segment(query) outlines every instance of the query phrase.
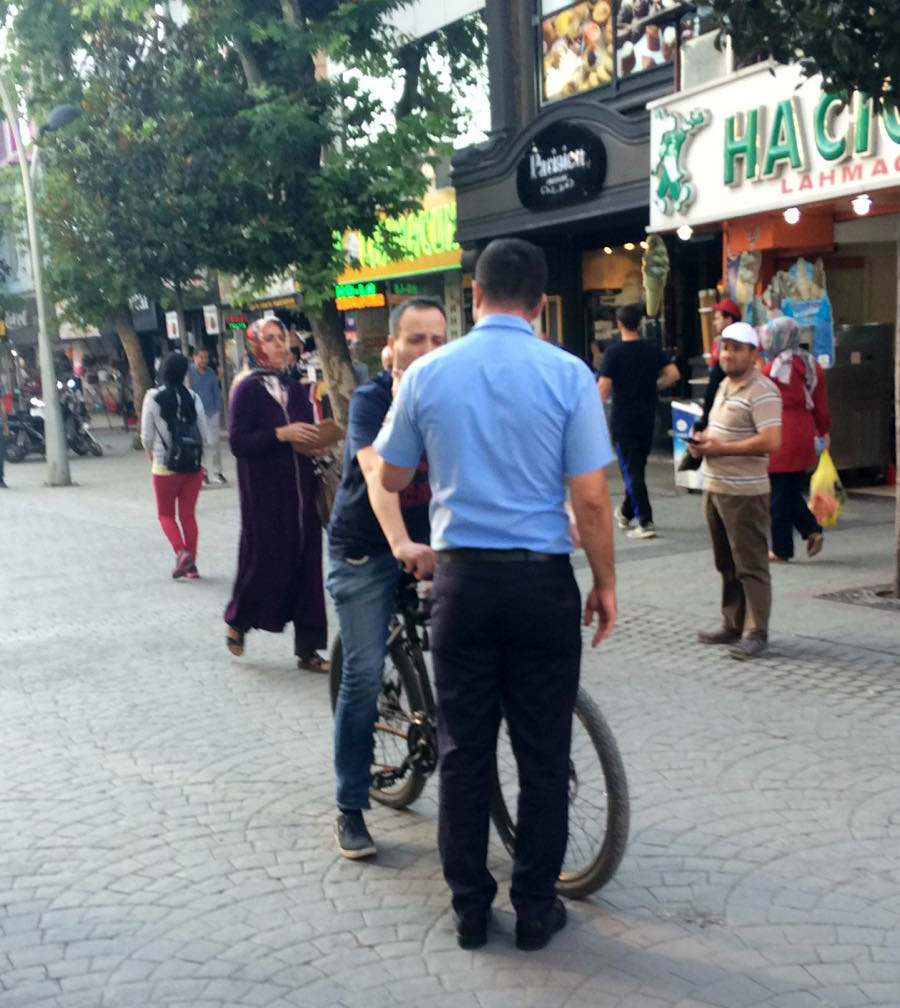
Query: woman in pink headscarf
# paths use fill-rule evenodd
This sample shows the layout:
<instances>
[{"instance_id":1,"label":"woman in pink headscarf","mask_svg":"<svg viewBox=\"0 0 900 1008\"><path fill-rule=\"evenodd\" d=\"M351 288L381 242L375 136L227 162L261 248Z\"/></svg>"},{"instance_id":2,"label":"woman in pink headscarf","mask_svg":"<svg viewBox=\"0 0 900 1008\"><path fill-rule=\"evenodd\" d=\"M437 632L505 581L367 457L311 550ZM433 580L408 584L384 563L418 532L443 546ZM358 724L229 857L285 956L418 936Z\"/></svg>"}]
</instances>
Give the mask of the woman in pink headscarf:
<instances>
[{"instance_id":1,"label":"woman in pink headscarf","mask_svg":"<svg viewBox=\"0 0 900 1008\"><path fill-rule=\"evenodd\" d=\"M316 479L311 461L316 435L312 405L301 386L286 375L291 356L285 326L276 318L254 322L247 330L247 342L256 366L232 388L229 421L230 446L236 458L241 511L241 530L238 565L232 597L225 611L227 645L232 654L243 655L246 633L252 628L281 633L287 623L293 622L295 651L299 669L327 673L328 665L317 652L328 644L322 573L322 530L315 503Z\"/></svg>"},{"instance_id":2,"label":"woman in pink headscarf","mask_svg":"<svg viewBox=\"0 0 900 1008\"><path fill-rule=\"evenodd\" d=\"M831 427L823 371L810 352L800 347L800 331L794 318L783 316L771 320L760 329L761 346L769 359L762 372L778 386L783 402L781 448L770 456L769 467L771 490L771 562L788 561L794 556L793 529L797 528L807 545L807 556L812 557L821 551L823 544L823 531L804 500L806 473L816 465L815 436L826 437Z\"/></svg>"}]
</instances>

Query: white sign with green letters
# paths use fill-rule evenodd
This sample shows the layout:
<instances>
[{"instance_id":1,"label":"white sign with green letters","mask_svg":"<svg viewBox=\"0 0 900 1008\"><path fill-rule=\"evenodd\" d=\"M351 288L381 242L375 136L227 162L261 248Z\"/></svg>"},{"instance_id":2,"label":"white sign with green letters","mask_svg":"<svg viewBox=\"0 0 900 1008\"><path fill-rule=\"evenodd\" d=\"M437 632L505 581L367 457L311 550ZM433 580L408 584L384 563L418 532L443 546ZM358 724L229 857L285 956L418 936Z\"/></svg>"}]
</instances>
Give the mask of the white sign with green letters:
<instances>
[{"instance_id":1,"label":"white sign with green letters","mask_svg":"<svg viewBox=\"0 0 900 1008\"><path fill-rule=\"evenodd\" d=\"M799 68L765 64L719 79L714 85L683 92L651 104L651 230L670 230L685 224L695 225L900 186L900 112L854 93L846 102L843 97L823 91L821 78L803 78Z\"/></svg>"}]
</instances>

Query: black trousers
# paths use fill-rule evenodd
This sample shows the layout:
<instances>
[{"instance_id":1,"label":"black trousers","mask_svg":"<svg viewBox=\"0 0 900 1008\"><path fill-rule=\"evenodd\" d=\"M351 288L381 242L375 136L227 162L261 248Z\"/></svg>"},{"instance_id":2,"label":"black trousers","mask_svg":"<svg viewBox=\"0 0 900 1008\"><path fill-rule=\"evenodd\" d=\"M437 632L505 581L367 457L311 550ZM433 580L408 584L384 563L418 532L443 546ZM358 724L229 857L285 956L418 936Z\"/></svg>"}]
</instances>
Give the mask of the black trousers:
<instances>
[{"instance_id":1,"label":"black trousers","mask_svg":"<svg viewBox=\"0 0 900 1008\"><path fill-rule=\"evenodd\" d=\"M6 448L6 437L3 432L2 427L2 423L0 423L0 481L4 480L4 472Z\"/></svg>"},{"instance_id":2,"label":"black trousers","mask_svg":"<svg viewBox=\"0 0 900 1008\"><path fill-rule=\"evenodd\" d=\"M648 431L626 432L615 437L615 446L622 475L625 483L626 495L621 507L622 512L627 519L637 519L642 526L653 522L653 514L646 484L646 467L652 443L652 429Z\"/></svg>"},{"instance_id":3,"label":"black trousers","mask_svg":"<svg viewBox=\"0 0 900 1008\"><path fill-rule=\"evenodd\" d=\"M566 847L568 831L568 764L574 703L578 685L581 649L579 592L567 556L548 562L477 563L439 562L432 592L432 648L437 692L440 759L439 850L455 911L463 917L483 912L492 903L497 886L486 864L496 740L501 716L505 714L519 771L517 834L510 897L520 918L542 917L551 907Z\"/></svg>"},{"instance_id":4,"label":"black trousers","mask_svg":"<svg viewBox=\"0 0 900 1008\"><path fill-rule=\"evenodd\" d=\"M793 529L797 528L804 540L814 533L823 530L809 509L803 496L806 480L806 473L800 472L770 473L771 497L770 507L772 552L783 559L790 559L794 556Z\"/></svg>"}]
</instances>

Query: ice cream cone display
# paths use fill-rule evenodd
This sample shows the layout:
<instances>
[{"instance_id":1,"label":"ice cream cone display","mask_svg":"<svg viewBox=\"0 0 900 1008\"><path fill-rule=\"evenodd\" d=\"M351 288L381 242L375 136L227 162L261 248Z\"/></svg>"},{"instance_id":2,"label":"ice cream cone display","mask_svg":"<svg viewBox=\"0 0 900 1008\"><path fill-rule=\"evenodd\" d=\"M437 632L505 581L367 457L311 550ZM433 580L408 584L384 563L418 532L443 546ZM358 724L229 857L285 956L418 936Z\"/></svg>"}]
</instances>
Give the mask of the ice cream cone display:
<instances>
[{"instance_id":1,"label":"ice cream cone display","mask_svg":"<svg viewBox=\"0 0 900 1008\"><path fill-rule=\"evenodd\" d=\"M646 308L646 314L650 317L655 317L660 313L665 285L669 270L669 256L663 239L657 234L650 234L647 240L647 247L642 256L642 274Z\"/></svg>"},{"instance_id":2,"label":"ice cream cone display","mask_svg":"<svg viewBox=\"0 0 900 1008\"><path fill-rule=\"evenodd\" d=\"M663 29L662 36L662 51L664 61L668 62L673 61L677 44L677 31L674 25L669 25Z\"/></svg>"},{"instance_id":3,"label":"ice cream cone display","mask_svg":"<svg viewBox=\"0 0 900 1008\"><path fill-rule=\"evenodd\" d=\"M713 305L719 300L718 291L714 288L698 291L699 311L703 349L703 353L707 355L711 353L714 339L713 314Z\"/></svg>"},{"instance_id":4,"label":"ice cream cone display","mask_svg":"<svg viewBox=\"0 0 900 1008\"><path fill-rule=\"evenodd\" d=\"M647 25L646 31L647 49L653 52L659 51L661 43L660 38L660 31L659 26L655 24Z\"/></svg>"},{"instance_id":5,"label":"ice cream cone display","mask_svg":"<svg viewBox=\"0 0 900 1008\"><path fill-rule=\"evenodd\" d=\"M543 89L544 101L553 101L609 84L613 76L613 62L614 42L612 4L607 0L577 3L541 20Z\"/></svg>"}]
</instances>

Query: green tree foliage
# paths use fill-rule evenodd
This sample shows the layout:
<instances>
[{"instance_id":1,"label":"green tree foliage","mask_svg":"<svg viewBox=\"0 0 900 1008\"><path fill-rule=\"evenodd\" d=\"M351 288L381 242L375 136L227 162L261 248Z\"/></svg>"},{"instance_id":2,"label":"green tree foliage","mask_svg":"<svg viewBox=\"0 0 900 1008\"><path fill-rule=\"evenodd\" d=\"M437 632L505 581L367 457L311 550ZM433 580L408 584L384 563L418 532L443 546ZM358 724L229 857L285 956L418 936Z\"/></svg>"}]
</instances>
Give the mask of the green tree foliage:
<instances>
[{"instance_id":1,"label":"green tree foliage","mask_svg":"<svg viewBox=\"0 0 900 1008\"><path fill-rule=\"evenodd\" d=\"M821 72L829 89L838 93L858 90L869 96L885 95L900 103L900 8L891 0L711 0L711 4L724 29L732 38L735 49L742 61L749 62L770 58L785 64L799 63L809 77Z\"/></svg>"},{"instance_id":2,"label":"green tree foliage","mask_svg":"<svg viewBox=\"0 0 900 1008\"><path fill-rule=\"evenodd\" d=\"M204 67L204 41L189 29L179 32L162 16L133 23L114 14L81 20L65 2L42 0L23 8L15 23L20 67L38 69L27 76L32 114L40 120L40 111L65 100L78 104L84 116L61 132L47 135L41 140L44 174L41 208L50 299L63 305L73 320L113 321L128 357L138 409L149 378L132 323L129 300L140 293L152 300L179 300L181 292L211 264L234 265L238 225L230 226L229 208L240 195L220 158L206 156L212 146L237 140L235 121L242 95L239 76L221 83L214 75L228 66Z\"/></svg>"},{"instance_id":3,"label":"green tree foliage","mask_svg":"<svg viewBox=\"0 0 900 1008\"><path fill-rule=\"evenodd\" d=\"M89 234L97 257L86 287L102 283L103 263L115 258L138 259L146 277L140 289L152 296L154 280L178 286L200 265L225 270L255 284L289 271L301 286L339 418L354 387L341 321L333 302L334 279L345 268L344 253L333 237L351 229L374 235L380 219L414 209L427 185L422 166L444 157L464 113L462 95L481 67L485 45L480 20L472 19L412 44L396 36L387 19L400 0L191 0L181 27L141 0L30 0L13 22L23 64L36 68L32 88L50 103L81 89L85 118L75 143L62 135L53 142L79 160L78 174L73 160L46 194L59 214L82 213L68 225L70 271L56 270L63 289L75 285L75 246ZM114 35L120 63L104 70L103 86L96 86L102 60L96 49L108 32ZM149 179L156 180L146 206L122 198ZM169 246L190 236L208 254L199 257ZM106 101L120 98L123 128L116 130ZM130 179L123 190L110 189L102 178L123 173ZM166 247L162 250L145 231L144 222L152 223ZM111 216L132 228L128 239L109 223ZM78 191L88 170L96 173L88 190ZM203 223L218 218L220 229L210 235ZM131 282L134 272L116 269L116 274Z\"/></svg>"}]
</instances>

